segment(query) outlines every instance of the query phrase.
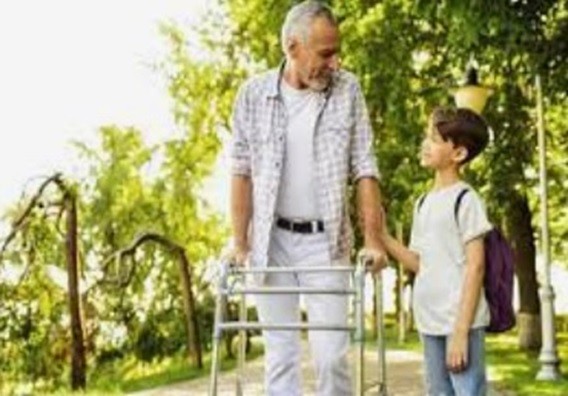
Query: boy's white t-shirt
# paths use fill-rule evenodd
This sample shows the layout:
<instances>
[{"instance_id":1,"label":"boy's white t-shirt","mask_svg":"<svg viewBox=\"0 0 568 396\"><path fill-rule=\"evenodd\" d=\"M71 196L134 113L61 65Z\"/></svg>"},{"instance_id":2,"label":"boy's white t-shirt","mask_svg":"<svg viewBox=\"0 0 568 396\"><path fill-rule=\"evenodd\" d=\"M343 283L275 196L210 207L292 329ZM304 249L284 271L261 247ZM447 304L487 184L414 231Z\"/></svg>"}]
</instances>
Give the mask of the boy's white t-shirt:
<instances>
[{"instance_id":1,"label":"boy's white t-shirt","mask_svg":"<svg viewBox=\"0 0 568 396\"><path fill-rule=\"evenodd\" d=\"M415 279L413 294L413 307L418 330L422 333L432 335L447 335L453 333L455 323L458 317L463 287L467 287L464 283L466 265L465 250L466 243L488 232L492 227L487 218L483 202L475 191L466 183L461 181L442 189L429 192L418 209L418 201L415 206L409 249L420 255L420 268ZM486 327L489 323L489 313L484 291L482 287L476 313L471 328ZM458 195L465 189L470 190L462 197L457 218L454 212Z\"/></svg>"}]
</instances>

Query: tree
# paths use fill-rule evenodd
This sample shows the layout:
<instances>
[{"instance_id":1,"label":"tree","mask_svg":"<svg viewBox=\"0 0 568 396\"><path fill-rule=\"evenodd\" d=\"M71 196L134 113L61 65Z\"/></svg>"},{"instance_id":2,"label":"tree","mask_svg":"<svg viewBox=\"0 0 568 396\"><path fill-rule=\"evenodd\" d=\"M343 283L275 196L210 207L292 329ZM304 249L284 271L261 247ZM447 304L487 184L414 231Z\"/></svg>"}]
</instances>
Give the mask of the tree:
<instances>
[{"instance_id":1,"label":"tree","mask_svg":"<svg viewBox=\"0 0 568 396\"><path fill-rule=\"evenodd\" d=\"M186 321L187 339L187 349L195 367L202 368L202 348L199 335L198 322L189 263L184 248L175 242L164 236L153 232L144 232L139 235L127 246L119 250L107 259L102 267L106 267L113 261L118 259L119 263L126 257L131 257L131 265L124 279L119 280L120 287L128 286L134 275L138 261L134 259L136 252L143 244L152 242L163 247L177 258L181 282L184 312Z\"/></svg>"},{"instance_id":2,"label":"tree","mask_svg":"<svg viewBox=\"0 0 568 396\"><path fill-rule=\"evenodd\" d=\"M42 201L48 187L52 185L56 187L60 195L59 200L54 205L59 207L58 221L61 217L61 213L65 213L66 217L65 246L65 255L67 267L69 313L71 324L71 389L84 389L86 385L86 363L83 328L81 317L77 239L77 201L75 188L59 174L55 174L44 181L38 189L22 212L14 219L12 229L4 241L0 253L0 263L3 262L2 257L11 242L16 238L17 234L22 233L29 224L34 215L34 211L45 209ZM27 260L27 266L23 272L23 276L20 281L28 274L29 268L34 262L33 258ZM36 253L32 248L29 252L33 257ZM30 243L27 238L22 242Z\"/></svg>"}]
</instances>

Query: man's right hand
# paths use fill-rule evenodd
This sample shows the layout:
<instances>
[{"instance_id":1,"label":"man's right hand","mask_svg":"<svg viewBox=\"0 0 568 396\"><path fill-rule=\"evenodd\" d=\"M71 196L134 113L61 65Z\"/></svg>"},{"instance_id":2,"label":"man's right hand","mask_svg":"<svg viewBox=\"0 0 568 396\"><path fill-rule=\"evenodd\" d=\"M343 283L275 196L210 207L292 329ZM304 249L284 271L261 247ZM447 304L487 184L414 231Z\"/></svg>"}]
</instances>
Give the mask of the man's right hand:
<instances>
[{"instance_id":1,"label":"man's right hand","mask_svg":"<svg viewBox=\"0 0 568 396\"><path fill-rule=\"evenodd\" d=\"M250 250L247 246L237 246L232 249L232 250L228 255L227 260L228 260L230 264L238 266L244 266L248 258L248 257Z\"/></svg>"}]
</instances>

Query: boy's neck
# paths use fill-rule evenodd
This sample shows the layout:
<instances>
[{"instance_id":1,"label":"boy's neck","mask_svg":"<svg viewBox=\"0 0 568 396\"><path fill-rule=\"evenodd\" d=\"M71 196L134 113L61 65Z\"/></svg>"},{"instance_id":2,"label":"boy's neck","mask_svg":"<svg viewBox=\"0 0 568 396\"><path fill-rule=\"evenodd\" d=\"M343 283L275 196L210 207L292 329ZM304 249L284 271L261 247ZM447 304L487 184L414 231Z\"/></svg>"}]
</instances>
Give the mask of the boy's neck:
<instances>
[{"instance_id":1,"label":"boy's neck","mask_svg":"<svg viewBox=\"0 0 568 396\"><path fill-rule=\"evenodd\" d=\"M452 185L460 181L461 181L459 170L459 168L455 167L448 167L448 168L436 170L433 189L436 190L444 188Z\"/></svg>"}]
</instances>

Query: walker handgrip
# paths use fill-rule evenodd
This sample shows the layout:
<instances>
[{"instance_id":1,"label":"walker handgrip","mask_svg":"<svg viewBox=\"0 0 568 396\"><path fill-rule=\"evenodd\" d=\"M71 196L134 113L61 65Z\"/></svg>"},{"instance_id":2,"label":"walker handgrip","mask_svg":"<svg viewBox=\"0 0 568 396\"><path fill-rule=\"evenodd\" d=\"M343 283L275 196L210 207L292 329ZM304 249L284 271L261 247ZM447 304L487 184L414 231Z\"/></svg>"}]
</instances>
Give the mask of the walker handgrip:
<instances>
[{"instance_id":1,"label":"walker handgrip","mask_svg":"<svg viewBox=\"0 0 568 396\"><path fill-rule=\"evenodd\" d=\"M363 266L364 267L366 271L370 270L373 264L373 258L370 256L366 254L362 253L363 254L359 254L358 260L359 258L359 264Z\"/></svg>"}]
</instances>

